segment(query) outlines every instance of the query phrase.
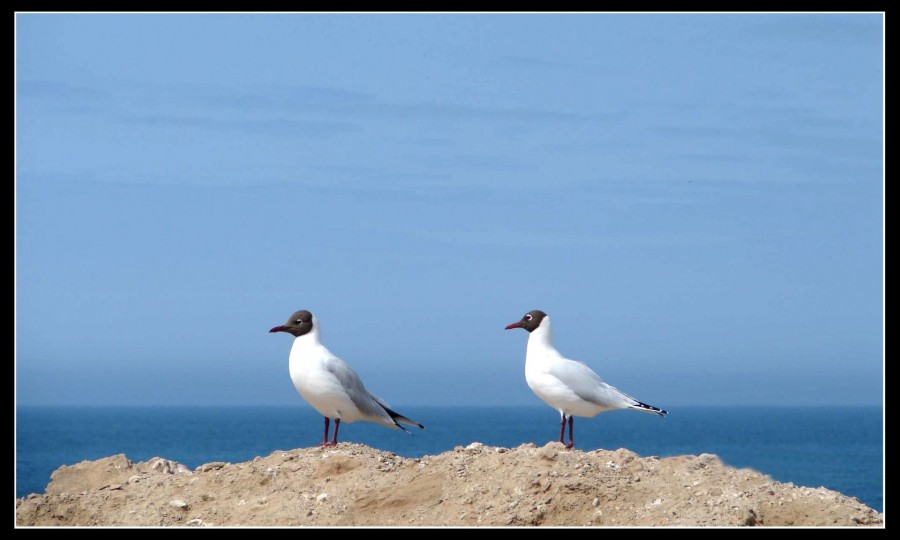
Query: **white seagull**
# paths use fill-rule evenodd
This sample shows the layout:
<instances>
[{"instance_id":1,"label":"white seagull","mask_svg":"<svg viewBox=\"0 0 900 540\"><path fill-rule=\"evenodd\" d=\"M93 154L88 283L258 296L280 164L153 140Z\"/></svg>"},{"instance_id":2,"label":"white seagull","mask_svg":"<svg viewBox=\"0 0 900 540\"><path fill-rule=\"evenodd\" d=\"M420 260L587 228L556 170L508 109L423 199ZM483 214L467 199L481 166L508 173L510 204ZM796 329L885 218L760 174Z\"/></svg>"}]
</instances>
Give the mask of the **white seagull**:
<instances>
[{"instance_id":1,"label":"white seagull","mask_svg":"<svg viewBox=\"0 0 900 540\"><path fill-rule=\"evenodd\" d=\"M337 444L338 429L341 422L368 421L408 432L401 423L424 429L424 426L390 409L385 402L368 391L355 371L342 360L330 352L321 342L319 322L307 309L294 312L286 323L271 329L269 333L286 332L294 336L289 358L289 372L296 390L314 409L324 416L325 430L321 446L333 446ZM333 439L328 441L329 423L332 417L335 421Z\"/></svg>"},{"instance_id":2,"label":"white seagull","mask_svg":"<svg viewBox=\"0 0 900 540\"><path fill-rule=\"evenodd\" d=\"M602 412L619 409L630 409L665 416L667 411L641 402L625 394L605 382L584 363L563 357L553 346L550 317L541 310L533 310L524 315L520 321L508 325L505 329L523 328L530 333L527 344L525 368L526 382L535 394L561 414L560 441L569 448L574 447L573 430L573 416L593 417ZM563 441L567 418L569 429L569 443Z\"/></svg>"}]
</instances>

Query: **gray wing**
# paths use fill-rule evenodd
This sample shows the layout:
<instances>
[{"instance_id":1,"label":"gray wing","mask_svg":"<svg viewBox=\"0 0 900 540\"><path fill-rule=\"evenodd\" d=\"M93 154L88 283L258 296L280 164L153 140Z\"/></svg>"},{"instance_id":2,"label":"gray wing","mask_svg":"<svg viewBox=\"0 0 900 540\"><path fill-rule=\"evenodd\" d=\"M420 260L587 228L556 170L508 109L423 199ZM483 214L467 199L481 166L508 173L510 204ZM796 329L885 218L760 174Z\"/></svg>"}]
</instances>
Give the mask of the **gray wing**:
<instances>
[{"instance_id":1,"label":"gray wing","mask_svg":"<svg viewBox=\"0 0 900 540\"><path fill-rule=\"evenodd\" d=\"M586 365L580 362L568 359L553 364L548 372L558 379L581 399L604 407L625 408L637 405L638 401L605 382Z\"/></svg>"},{"instance_id":2,"label":"gray wing","mask_svg":"<svg viewBox=\"0 0 900 540\"><path fill-rule=\"evenodd\" d=\"M364 386L358 374L348 365L339 358L333 356L326 363L326 369L337 378L342 387L348 395L353 403L363 415L378 418L393 425L394 422L381 404L379 399L375 398Z\"/></svg>"}]
</instances>

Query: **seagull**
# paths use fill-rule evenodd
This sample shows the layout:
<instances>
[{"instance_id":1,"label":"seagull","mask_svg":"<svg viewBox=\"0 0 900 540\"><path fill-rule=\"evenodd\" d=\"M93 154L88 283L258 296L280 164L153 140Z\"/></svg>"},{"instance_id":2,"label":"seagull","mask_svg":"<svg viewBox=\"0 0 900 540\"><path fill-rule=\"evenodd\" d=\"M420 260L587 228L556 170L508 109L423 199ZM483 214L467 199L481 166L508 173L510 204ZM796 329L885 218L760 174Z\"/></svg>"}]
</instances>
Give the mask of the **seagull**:
<instances>
[{"instance_id":1,"label":"seagull","mask_svg":"<svg viewBox=\"0 0 900 540\"><path fill-rule=\"evenodd\" d=\"M341 422L368 421L410 433L400 423L424 429L424 426L390 409L387 403L368 391L355 371L342 360L333 354L321 343L319 322L308 310L299 310L292 314L286 323L272 328L269 333L285 332L295 336L289 358L289 371L296 390L314 409L324 416L324 434L321 446L333 446L337 444L338 430ZM328 442L330 418L335 420L333 438Z\"/></svg>"},{"instance_id":2,"label":"seagull","mask_svg":"<svg viewBox=\"0 0 900 540\"><path fill-rule=\"evenodd\" d=\"M574 447L573 430L573 416L593 417L602 412L619 409L629 409L666 416L668 411L641 402L625 394L605 382L584 363L563 357L553 346L551 321L547 314L539 310L533 310L524 315L520 321L508 325L505 329L523 328L530 333L527 343L525 369L526 382L535 394L561 414L560 441L568 448ZM564 442L565 426L568 419L569 443Z\"/></svg>"}]
</instances>

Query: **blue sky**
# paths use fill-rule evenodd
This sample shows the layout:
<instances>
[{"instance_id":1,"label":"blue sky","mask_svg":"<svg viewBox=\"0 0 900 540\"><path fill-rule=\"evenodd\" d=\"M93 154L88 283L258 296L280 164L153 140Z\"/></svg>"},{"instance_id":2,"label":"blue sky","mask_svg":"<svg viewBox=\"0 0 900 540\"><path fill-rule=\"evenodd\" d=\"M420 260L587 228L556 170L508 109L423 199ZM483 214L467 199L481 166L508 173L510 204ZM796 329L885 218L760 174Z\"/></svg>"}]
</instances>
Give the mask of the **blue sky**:
<instances>
[{"instance_id":1,"label":"blue sky","mask_svg":"<svg viewBox=\"0 0 900 540\"><path fill-rule=\"evenodd\" d=\"M883 22L882 14L491 14L193 14L17 14L16 19L16 403L52 405L301 405L287 373L289 336L267 332L298 308L310 309L321 322L324 344L355 367L369 388L395 404L539 404L524 382L525 333L502 330L531 308L551 314L557 348L640 400L670 409L682 405L880 404L883 396L884 285Z\"/></svg>"}]
</instances>

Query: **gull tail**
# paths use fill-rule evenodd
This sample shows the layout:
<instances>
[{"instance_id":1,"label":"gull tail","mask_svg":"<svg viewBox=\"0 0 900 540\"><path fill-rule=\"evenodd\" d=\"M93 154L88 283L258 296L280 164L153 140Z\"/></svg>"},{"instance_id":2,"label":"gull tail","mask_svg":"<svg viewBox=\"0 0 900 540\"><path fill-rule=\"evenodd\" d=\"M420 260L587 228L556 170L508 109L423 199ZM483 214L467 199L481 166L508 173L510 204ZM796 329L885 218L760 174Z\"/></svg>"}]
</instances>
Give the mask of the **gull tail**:
<instances>
[{"instance_id":1,"label":"gull tail","mask_svg":"<svg viewBox=\"0 0 900 540\"><path fill-rule=\"evenodd\" d=\"M396 426L406 432L412 434L410 432L400 424L405 424L423 429L425 429L425 426L406 417L394 411L387 407L383 406L385 410L390 416L394 422Z\"/></svg>"},{"instance_id":2,"label":"gull tail","mask_svg":"<svg viewBox=\"0 0 900 540\"><path fill-rule=\"evenodd\" d=\"M630 408L638 411L656 414L662 417L664 417L668 414L667 411L654 406L649 405L639 401L635 400L637 405L632 405Z\"/></svg>"}]
</instances>

